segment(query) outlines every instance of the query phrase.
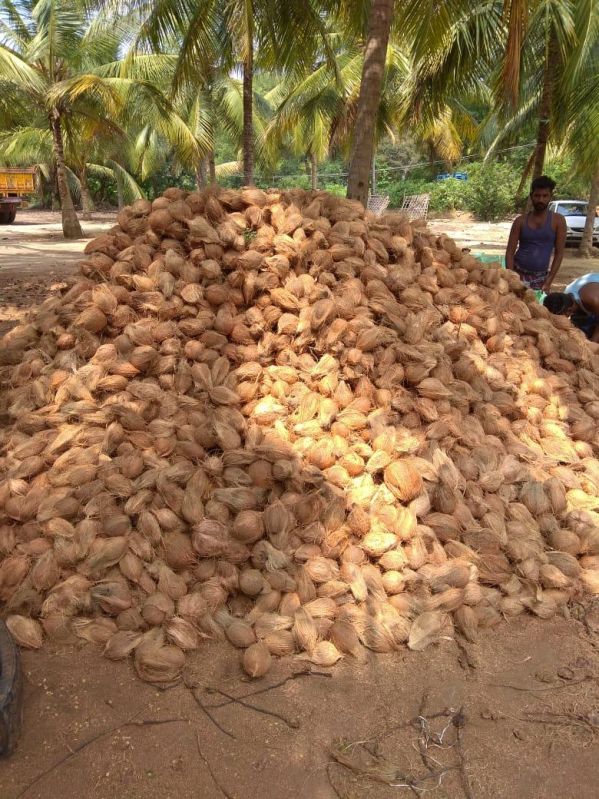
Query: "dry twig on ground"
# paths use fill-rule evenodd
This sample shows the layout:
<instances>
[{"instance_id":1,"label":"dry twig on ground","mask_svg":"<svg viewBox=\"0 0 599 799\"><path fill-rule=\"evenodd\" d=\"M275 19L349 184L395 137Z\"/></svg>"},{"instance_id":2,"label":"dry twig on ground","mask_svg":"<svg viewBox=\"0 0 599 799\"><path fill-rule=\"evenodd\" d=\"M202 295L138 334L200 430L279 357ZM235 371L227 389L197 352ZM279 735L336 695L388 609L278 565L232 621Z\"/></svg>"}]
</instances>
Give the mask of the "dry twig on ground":
<instances>
[{"instance_id":1,"label":"dry twig on ground","mask_svg":"<svg viewBox=\"0 0 599 799\"><path fill-rule=\"evenodd\" d=\"M409 721L396 725L381 737L386 738L394 731L411 726L419 732L415 745L426 771L423 775L413 774L388 761L379 751L379 740L371 739L353 742L340 741L335 744L331 751L333 762L347 769L361 778L383 783L391 787L406 788L418 796L432 791L440 787L446 775L452 772L459 772L463 791L466 799L474 799L467 772L463 745L462 732L466 720L462 708L456 709L452 708L427 716L426 707L428 696L424 694L420 704L418 715ZM440 762L432 753L432 749L453 750L457 753L457 762L446 764ZM444 718L443 727L438 731L431 726L431 720ZM339 790L332 780L330 768L327 768L327 774L334 791L340 797Z\"/></svg>"}]
</instances>

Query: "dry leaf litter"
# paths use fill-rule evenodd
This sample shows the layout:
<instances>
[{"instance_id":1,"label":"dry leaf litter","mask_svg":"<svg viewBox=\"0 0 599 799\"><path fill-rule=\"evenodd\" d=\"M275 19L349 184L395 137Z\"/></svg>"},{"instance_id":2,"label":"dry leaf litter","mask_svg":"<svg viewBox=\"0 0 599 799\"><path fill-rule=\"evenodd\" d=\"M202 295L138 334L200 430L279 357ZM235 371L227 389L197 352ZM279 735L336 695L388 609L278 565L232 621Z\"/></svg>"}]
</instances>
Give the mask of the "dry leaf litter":
<instances>
[{"instance_id":1,"label":"dry leaf litter","mask_svg":"<svg viewBox=\"0 0 599 799\"><path fill-rule=\"evenodd\" d=\"M187 653L207 639L225 640L241 650L241 664L250 677L264 676L276 657L294 655L324 667L366 651L420 650L457 630L466 637L526 610L546 619L561 611L575 593L599 591L599 358L566 319L551 317L513 273L482 265L452 242L392 214L377 219L359 204L320 193L249 190L200 194L171 189L152 203L141 199L118 214L118 225L86 246L81 279L4 337L0 354L4 377L0 522L0 598L9 628L22 647L39 648L45 639L79 638L99 644L108 659L131 658L141 679L165 684L179 677Z\"/></svg>"}]
</instances>

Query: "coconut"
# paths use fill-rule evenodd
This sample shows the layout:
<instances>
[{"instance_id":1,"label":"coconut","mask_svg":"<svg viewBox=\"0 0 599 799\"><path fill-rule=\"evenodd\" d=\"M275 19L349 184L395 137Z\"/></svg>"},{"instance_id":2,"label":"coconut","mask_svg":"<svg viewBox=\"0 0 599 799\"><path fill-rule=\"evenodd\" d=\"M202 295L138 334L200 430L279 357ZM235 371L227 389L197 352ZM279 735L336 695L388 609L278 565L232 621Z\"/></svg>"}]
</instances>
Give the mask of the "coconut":
<instances>
[{"instance_id":1,"label":"coconut","mask_svg":"<svg viewBox=\"0 0 599 799\"><path fill-rule=\"evenodd\" d=\"M239 578L239 589L248 596L254 597L260 594L265 589L265 582L260 571L256 569L246 569L241 571Z\"/></svg>"},{"instance_id":2,"label":"coconut","mask_svg":"<svg viewBox=\"0 0 599 799\"><path fill-rule=\"evenodd\" d=\"M143 639L143 635L135 631L127 630L121 630L113 635L107 642L103 652L104 656L113 660L118 660L126 658L140 644Z\"/></svg>"},{"instance_id":3,"label":"coconut","mask_svg":"<svg viewBox=\"0 0 599 799\"><path fill-rule=\"evenodd\" d=\"M275 630L265 634L262 640L269 650L272 655L283 657L284 656L293 654L296 650L296 641L293 633L289 630Z\"/></svg>"},{"instance_id":4,"label":"coconut","mask_svg":"<svg viewBox=\"0 0 599 799\"><path fill-rule=\"evenodd\" d=\"M416 497L421 493L423 484L421 475L413 461L407 459L392 462L384 471L384 476L385 484L398 499L403 502L408 502Z\"/></svg>"},{"instance_id":5,"label":"coconut","mask_svg":"<svg viewBox=\"0 0 599 799\"><path fill-rule=\"evenodd\" d=\"M173 616L166 623L164 627L167 639L176 646L185 651L197 649L199 642L198 634L196 628L187 620L181 617Z\"/></svg>"},{"instance_id":6,"label":"coconut","mask_svg":"<svg viewBox=\"0 0 599 799\"><path fill-rule=\"evenodd\" d=\"M266 644L262 641L251 644L244 652L242 660L243 670L253 679L264 676L269 670L272 664L272 659L270 651Z\"/></svg>"},{"instance_id":7,"label":"coconut","mask_svg":"<svg viewBox=\"0 0 599 799\"><path fill-rule=\"evenodd\" d=\"M447 627L447 616L440 612L436 611L429 611L422 614L415 619L411 628L408 643L409 648L420 652L431 644L439 642L442 637L446 636L445 631Z\"/></svg>"},{"instance_id":8,"label":"coconut","mask_svg":"<svg viewBox=\"0 0 599 799\"><path fill-rule=\"evenodd\" d=\"M31 649L37 649L41 647L43 642L43 634L41 625L35 620L18 615L9 615L6 619L6 626L18 645L24 648Z\"/></svg>"},{"instance_id":9,"label":"coconut","mask_svg":"<svg viewBox=\"0 0 599 799\"><path fill-rule=\"evenodd\" d=\"M146 628L145 622L140 612L137 608L130 608L118 614L116 621L117 625L120 630L129 630L133 631L142 630Z\"/></svg>"},{"instance_id":10,"label":"coconut","mask_svg":"<svg viewBox=\"0 0 599 799\"><path fill-rule=\"evenodd\" d=\"M196 622L204 616L208 611L208 606L204 597L199 592L191 592L181 597L177 602L177 614L182 617L187 619L192 622Z\"/></svg>"},{"instance_id":11,"label":"coconut","mask_svg":"<svg viewBox=\"0 0 599 799\"><path fill-rule=\"evenodd\" d=\"M240 620L234 620L226 627L225 634L227 638L235 647L244 649L256 642L256 636L251 626L248 624Z\"/></svg>"},{"instance_id":12,"label":"coconut","mask_svg":"<svg viewBox=\"0 0 599 799\"><path fill-rule=\"evenodd\" d=\"M293 633L300 649L310 652L314 649L318 640L318 634L316 626L313 619L305 609L301 608L294 613Z\"/></svg>"},{"instance_id":13,"label":"coconut","mask_svg":"<svg viewBox=\"0 0 599 799\"><path fill-rule=\"evenodd\" d=\"M174 614L175 607L172 599L163 593L157 592L148 597L145 601L141 613L143 618L149 625L158 627L161 625Z\"/></svg>"},{"instance_id":14,"label":"coconut","mask_svg":"<svg viewBox=\"0 0 599 799\"><path fill-rule=\"evenodd\" d=\"M338 620L330 627L329 634L330 639L339 652L358 656L361 652L361 645L356 631L349 621Z\"/></svg>"},{"instance_id":15,"label":"coconut","mask_svg":"<svg viewBox=\"0 0 599 799\"><path fill-rule=\"evenodd\" d=\"M243 543L248 544L254 543L262 538L264 534L264 523L262 518L262 514L255 511L248 510L239 512L236 516L231 529L232 534L235 538Z\"/></svg>"},{"instance_id":16,"label":"coconut","mask_svg":"<svg viewBox=\"0 0 599 799\"><path fill-rule=\"evenodd\" d=\"M117 632L117 625L114 620L104 617L100 617L93 619L78 618L73 620L71 627L76 636L95 644L106 644Z\"/></svg>"},{"instance_id":17,"label":"coconut","mask_svg":"<svg viewBox=\"0 0 599 799\"><path fill-rule=\"evenodd\" d=\"M478 618L476 613L473 608L466 605L462 605L455 610L454 617L458 630L463 634L466 639L473 642L476 641L478 632Z\"/></svg>"},{"instance_id":18,"label":"coconut","mask_svg":"<svg viewBox=\"0 0 599 799\"><path fill-rule=\"evenodd\" d=\"M178 647L165 645L163 635L160 630L154 630L145 634L141 642L136 647L134 660L136 672L142 680L152 683L165 684L172 683L179 678L185 662L185 655Z\"/></svg>"},{"instance_id":19,"label":"coconut","mask_svg":"<svg viewBox=\"0 0 599 799\"><path fill-rule=\"evenodd\" d=\"M333 666L342 656L341 652L337 649L333 643L329 641L320 641L308 655L310 661L316 665L327 667Z\"/></svg>"}]
</instances>

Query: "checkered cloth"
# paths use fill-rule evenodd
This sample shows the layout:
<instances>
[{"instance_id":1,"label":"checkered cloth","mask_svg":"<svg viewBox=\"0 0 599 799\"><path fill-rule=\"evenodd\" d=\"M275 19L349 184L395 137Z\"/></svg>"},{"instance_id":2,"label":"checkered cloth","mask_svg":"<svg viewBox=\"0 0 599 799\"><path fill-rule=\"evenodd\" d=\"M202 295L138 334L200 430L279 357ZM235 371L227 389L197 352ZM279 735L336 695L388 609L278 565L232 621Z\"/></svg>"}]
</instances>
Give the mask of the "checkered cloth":
<instances>
[{"instance_id":1,"label":"checkered cloth","mask_svg":"<svg viewBox=\"0 0 599 799\"><path fill-rule=\"evenodd\" d=\"M531 273L522 271L517 269L516 271L523 283L533 290L541 290L549 273Z\"/></svg>"}]
</instances>

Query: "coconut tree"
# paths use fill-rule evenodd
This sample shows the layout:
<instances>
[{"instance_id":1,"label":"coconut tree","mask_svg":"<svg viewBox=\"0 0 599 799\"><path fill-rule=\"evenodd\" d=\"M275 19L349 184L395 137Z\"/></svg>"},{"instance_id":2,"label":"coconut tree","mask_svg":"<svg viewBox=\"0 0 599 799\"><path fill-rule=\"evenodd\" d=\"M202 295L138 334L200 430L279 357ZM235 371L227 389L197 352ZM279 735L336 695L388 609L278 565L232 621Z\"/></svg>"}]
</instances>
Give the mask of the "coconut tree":
<instances>
[{"instance_id":1,"label":"coconut tree","mask_svg":"<svg viewBox=\"0 0 599 799\"><path fill-rule=\"evenodd\" d=\"M555 122L556 113L563 100L564 74L572 74L569 66L573 58L584 59L596 35L599 4L582 0L485 0L479 4L465 0L453 0L440 4L430 0L406 0L398 10L403 34L411 40L415 59L418 65L417 76L413 86L412 103L424 113L433 113L448 90L459 93L472 89L476 83L487 80L492 91L493 111L499 130L492 148L492 152L524 125L530 125L534 131L535 148L523 180L530 174L537 177L543 171L548 143L559 135Z\"/></svg>"},{"instance_id":2,"label":"coconut tree","mask_svg":"<svg viewBox=\"0 0 599 799\"><path fill-rule=\"evenodd\" d=\"M144 195L133 173L138 165L134 147L122 132L110 124L104 131L104 136L93 135L93 131L65 129L64 141L65 169L69 189L74 198L81 200L83 219L89 219L94 207L88 183L89 175L107 177L116 184L120 207L126 201L131 201ZM4 164L17 166L34 165L41 179L50 185L54 174L52 137L42 118L37 126L21 126L0 134L0 152Z\"/></svg>"},{"instance_id":3,"label":"coconut tree","mask_svg":"<svg viewBox=\"0 0 599 799\"><path fill-rule=\"evenodd\" d=\"M518 192L519 196L529 176L536 177L543 172L548 143L552 140L562 152L569 151L576 155L576 172L587 179L592 187L586 231L581 244L581 251L589 252L591 247L596 199L597 183L594 177L599 170L596 147L599 133L599 120L596 115L599 102L598 54L599 28L599 8L596 3L579 2L571 4L567 13L560 18L559 25L547 6L539 4L529 22L523 48L526 58L522 65L519 96L514 107L503 113L500 105L495 104L481 129L482 139L487 144L486 159L492 158L500 145L517 140L528 134L536 139L534 148L524 170Z\"/></svg>"},{"instance_id":4,"label":"coconut tree","mask_svg":"<svg viewBox=\"0 0 599 799\"><path fill-rule=\"evenodd\" d=\"M79 238L82 232L74 207L68 183L64 147L64 130L66 121L76 113L73 105L57 90L65 80L82 74L90 59L97 59L102 53L115 52L116 42L105 35L93 36L83 8L71 0L41 0L16 4L9 0L0 0L0 80L13 96L34 115L42 116L51 135L52 149L61 204L63 233L68 238Z\"/></svg>"},{"instance_id":5,"label":"coconut tree","mask_svg":"<svg viewBox=\"0 0 599 799\"><path fill-rule=\"evenodd\" d=\"M320 61L309 74L300 79L295 76L287 76L267 95L267 99L275 108L274 116L268 126L261 151L266 160L272 165L278 160L282 147L287 146L295 155L304 155L309 160L312 185L315 189L315 165L333 150L349 158L352 150L353 133L356 127L364 56L363 47L359 39L353 43L340 34L331 34L331 43L336 55L336 70L325 60ZM396 134L411 133L435 156L451 161L459 159L466 140L473 140L477 132L476 122L459 98L448 96L435 117L414 117L408 102L412 67L409 55L392 40L388 45L380 100L374 122L374 153L384 137L395 138Z\"/></svg>"},{"instance_id":6,"label":"coconut tree","mask_svg":"<svg viewBox=\"0 0 599 799\"><path fill-rule=\"evenodd\" d=\"M198 189L216 183L217 173L224 174L223 169L218 168L215 161L216 140L224 135L230 142L239 143L241 159L243 159L243 144L246 122L243 81L236 75L217 71L202 82L200 80L182 83L178 90L175 102L177 109L197 138L201 157L199 161L193 164L181 162L181 166L189 166L195 171ZM272 111L265 98L254 86L252 101L252 142L260 141L264 134L264 130ZM236 172L238 167L238 161L234 161ZM257 158L252 151L252 161Z\"/></svg>"},{"instance_id":7,"label":"coconut tree","mask_svg":"<svg viewBox=\"0 0 599 799\"><path fill-rule=\"evenodd\" d=\"M109 26L100 24L97 15L89 14L82 0L29 0L16 4L9 0L0 0L0 83L31 114L43 118L51 136L53 157L61 203L63 232L66 238L80 238L82 231L75 210L67 176L65 140L67 130L91 133L92 129L105 129L110 119L117 125L125 110L132 119L149 119L159 128L168 128L174 140L191 151L197 144L164 95L154 83L131 73L132 68L140 69L137 61L128 64L128 75L119 56L123 40L128 34L127 25L116 22Z\"/></svg>"},{"instance_id":8,"label":"coconut tree","mask_svg":"<svg viewBox=\"0 0 599 799\"><path fill-rule=\"evenodd\" d=\"M587 216L579 251L580 257L591 257L593 253L593 240L596 209L599 204L599 153L597 149L599 138L599 21L597 21L588 43L582 42L563 75L559 88L562 101L556 114L556 122L563 133L565 147L576 154L576 171L589 181L590 186Z\"/></svg>"},{"instance_id":9,"label":"coconut tree","mask_svg":"<svg viewBox=\"0 0 599 799\"><path fill-rule=\"evenodd\" d=\"M395 0L372 0L369 15L368 30L364 51L364 57L357 108L352 150L349 169L347 193L348 198L356 199L366 204L368 193L371 168L374 152L374 141L375 123L381 98L388 43L392 28Z\"/></svg>"},{"instance_id":10,"label":"coconut tree","mask_svg":"<svg viewBox=\"0 0 599 799\"><path fill-rule=\"evenodd\" d=\"M155 51L170 46L174 39L178 41L179 56L173 86L177 92L183 83L195 84L202 93L214 82L227 76L241 76L243 173L245 184L252 184L254 179L255 144L254 103L254 76L257 68L301 69L312 63L314 51L326 33L320 6L315 0L203 0L191 4L188 0L162 0L159 4L149 0L130 0L125 5L130 13L140 22L135 48L152 47Z\"/></svg>"},{"instance_id":11,"label":"coconut tree","mask_svg":"<svg viewBox=\"0 0 599 799\"><path fill-rule=\"evenodd\" d=\"M275 113L267 128L261 151L270 163L276 162L284 143L296 154L306 156L309 162L312 187L316 189L316 169L318 162L326 157L332 148L349 156L357 116L363 61L363 49L358 43L348 47L345 38L336 34L336 59L335 68L324 58L305 77L284 76L281 82L267 95L267 99L275 108ZM378 106L373 127L373 139L376 144L385 134L392 135L397 126L401 86L409 68L407 60L400 50L392 46L388 48L384 72L382 99Z\"/></svg>"}]
</instances>

